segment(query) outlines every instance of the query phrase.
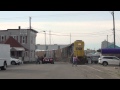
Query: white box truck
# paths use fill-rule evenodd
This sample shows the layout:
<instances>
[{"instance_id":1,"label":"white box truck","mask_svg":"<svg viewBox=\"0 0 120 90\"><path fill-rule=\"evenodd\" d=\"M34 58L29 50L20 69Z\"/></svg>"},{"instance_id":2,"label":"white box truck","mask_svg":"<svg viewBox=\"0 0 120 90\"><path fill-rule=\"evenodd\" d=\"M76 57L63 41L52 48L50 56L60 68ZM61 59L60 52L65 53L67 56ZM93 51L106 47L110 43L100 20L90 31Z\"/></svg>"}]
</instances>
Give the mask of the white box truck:
<instances>
[{"instance_id":1,"label":"white box truck","mask_svg":"<svg viewBox=\"0 0 120 90\"><path fill-rule=\"evenodd\" d=\"M10 64L10 45L8 44L0 44L0 69L2 70L6 70L7 66L11 65Z\"/></svg>"}]
</instances>

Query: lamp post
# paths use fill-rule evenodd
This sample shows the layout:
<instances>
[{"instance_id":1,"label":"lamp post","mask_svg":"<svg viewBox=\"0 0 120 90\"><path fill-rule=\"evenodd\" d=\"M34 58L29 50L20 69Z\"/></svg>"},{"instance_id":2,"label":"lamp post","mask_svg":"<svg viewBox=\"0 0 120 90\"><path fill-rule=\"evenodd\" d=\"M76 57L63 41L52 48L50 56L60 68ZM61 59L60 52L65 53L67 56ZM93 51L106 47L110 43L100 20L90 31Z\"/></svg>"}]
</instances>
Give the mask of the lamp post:
<instances>
[{"instance_id":1,"label":"lamp post","mask_svg":"<svg viewBox=\"0 0 120 90\"><path fill-rule=\"evenodd\" d=\"M45 33L45 53L46 51L46 31L42 31Z\"/></svg>"}]
</instances>

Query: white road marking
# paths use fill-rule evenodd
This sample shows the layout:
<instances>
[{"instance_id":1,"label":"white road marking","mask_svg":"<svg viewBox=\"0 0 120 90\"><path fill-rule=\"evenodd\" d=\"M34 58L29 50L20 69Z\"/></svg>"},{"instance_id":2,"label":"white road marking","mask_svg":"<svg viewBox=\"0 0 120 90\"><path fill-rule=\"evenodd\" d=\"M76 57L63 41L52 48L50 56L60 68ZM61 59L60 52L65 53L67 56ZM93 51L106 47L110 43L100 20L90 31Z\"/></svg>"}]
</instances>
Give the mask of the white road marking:
<instances>
[{"instance_id":1,"label":"white road marking","mask_svg":"<svg viewBox=\"0 0 120 90\"><path fill-rule=\"evenodd\" d=\"M101 77L95 74L94 73L95 76L101 79L105 79ZM103 72L103 71L93 68L89 66L87 66L98 71ZM92 75L93 73L86 70L87 69L81 68L87 72L91 73ZM85 76L87 77L87 73ZM78 69L77 67L78 71L80 70Z\"/></svg>"},{"instance_id":2,"label":"white road marking","mask_svg":"<svg viewBox=\"0 0 120 90\"><path fill-rule=\"evenodd\" d=\"M105 79L97 75L94 75L101 79Z\"/></svg>"},{"instance_id":3,"label":"white road marking","mask_svg":"<svg viewBox=\"0 0 120 90\"><path fill-rule=\"evenodd\" d=\"M104 72L100 70L92 67L85 65L88 67L97 71L102 72Z\"/></svg>"}]
</instances>

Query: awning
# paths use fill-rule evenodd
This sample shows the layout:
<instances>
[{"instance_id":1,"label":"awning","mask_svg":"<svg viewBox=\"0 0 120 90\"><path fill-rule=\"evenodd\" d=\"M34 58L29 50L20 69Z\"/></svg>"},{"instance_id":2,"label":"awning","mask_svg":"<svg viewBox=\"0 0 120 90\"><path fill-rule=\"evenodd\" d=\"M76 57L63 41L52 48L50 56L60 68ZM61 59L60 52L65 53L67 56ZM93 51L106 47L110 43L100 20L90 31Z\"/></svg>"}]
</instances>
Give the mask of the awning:
<instances>
[{"instance_id":1,"label":"awning","mask_svg":"<svg viewBox=\"0 0 120 90\"><path fill-rule=\"evenodd\" d=\"M26 50L22 47L11 47L11 51L24 51Z\"/></svg>"}]
</instances>

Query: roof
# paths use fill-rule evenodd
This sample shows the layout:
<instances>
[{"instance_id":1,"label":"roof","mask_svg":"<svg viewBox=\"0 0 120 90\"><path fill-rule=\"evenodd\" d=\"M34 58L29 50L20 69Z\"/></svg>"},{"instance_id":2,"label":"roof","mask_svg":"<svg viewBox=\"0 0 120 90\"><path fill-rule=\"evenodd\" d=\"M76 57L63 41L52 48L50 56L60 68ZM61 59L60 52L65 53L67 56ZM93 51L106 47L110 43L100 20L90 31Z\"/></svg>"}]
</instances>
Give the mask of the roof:
<instances>
[{"instance_id":1,"label":"roof","mask_svg":"<svg viewBox=\"0 0 120 90\"><path fill-rule=\"evenodd\" d=\"M26 50L22 47L13 47L12 46L11 51L24 51Z\"/></svg>"},{"instance_id":2,"label":"roof","mask_svg":"<svg viewBox=\"0 0 120 90\"><path fill-rule=\"evenodd\" d=\"M106 48L114 48L114 44L111 44L111 45ZM117 49L120 48L119 46L115 45L115 49L116 47Z\"/></svg>"},{"instance_id":3,"label":"roof","mask_svg":"<svg viewBox=\"0 0 120 90\"><path fill-rule=\"evenodd\" d=\"M26 30L31 30L36 33L37 33L39 32L33 29L28 29Z\"/></svg>"},{"instance_id":4,"label":"roof","mask_svg":"<svg viewBox=\"0 0 120 90\"><path fill-rule=\"evenodd\" d=\"M19 42L12 37L11 36L3 43L6 44L10 44L10 47L22 47L26 50L29 50L27 49L20 44Z\"/></svg>"},{"instance_id":5,"label":"roof","mask_svg":"<svg viewBox=\"0 0 120 90\"><path fill-rule=\"evenodd\" d=\"M33 29L6 29L9 30L30 30L36 33L37 33L39 32Z\"/></svg>"},{"instance_id":6,"label":"roof","mask_svg":"<svg viewBox=\"0 0 120 90\"><path fill-rule=\"evenodd\" d=\"M0 32L4 31L2 32L7 31L9 30L7 30L0 30Z\"/></svg>"}]
</instances>

